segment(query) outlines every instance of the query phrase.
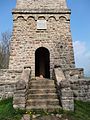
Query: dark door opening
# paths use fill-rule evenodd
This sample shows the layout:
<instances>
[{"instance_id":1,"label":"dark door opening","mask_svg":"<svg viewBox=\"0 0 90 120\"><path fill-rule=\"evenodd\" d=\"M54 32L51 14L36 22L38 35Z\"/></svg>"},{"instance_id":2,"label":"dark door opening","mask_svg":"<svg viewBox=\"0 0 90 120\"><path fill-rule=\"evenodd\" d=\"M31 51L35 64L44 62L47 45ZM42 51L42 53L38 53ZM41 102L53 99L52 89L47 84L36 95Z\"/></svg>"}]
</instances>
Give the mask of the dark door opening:
<instances>
[{"instance_id":1,"label":"dark door opening","mask_svg":"<svg viewBox=\"0 0 90 120\"><path fill-rule=\"evenodd\" d=\"M41 47L37 49L35 53L35 76L40 76L41 75L46 78L50 78L50 55L48 49L44 48L45 47Z\"/></svg>"}]
</instances>

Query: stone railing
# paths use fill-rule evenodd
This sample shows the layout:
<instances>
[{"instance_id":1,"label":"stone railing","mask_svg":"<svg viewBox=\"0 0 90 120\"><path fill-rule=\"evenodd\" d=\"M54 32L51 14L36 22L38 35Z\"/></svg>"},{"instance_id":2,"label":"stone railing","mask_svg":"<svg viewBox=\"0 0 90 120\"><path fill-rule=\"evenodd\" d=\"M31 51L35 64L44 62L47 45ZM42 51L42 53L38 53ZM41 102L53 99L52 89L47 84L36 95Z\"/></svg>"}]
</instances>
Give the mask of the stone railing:
<instances>
[{"instance_id":1,"label":"stone railing","mask_svg":"<svg viewBox=\"0 0 90 120\"><path fill-rule=\"evenodd\" d=\"M90 101L90 79L88 79L82 78L84 79L71 79L70 82L71 88L73 92L74 96L75 101L76 100L89 101Z\"/></svg>"},{"instance_id":2,"label":"stone railing","mask_svg":"<svg viewBox=\"0 0 90 120\"><path fill-rule=\"evenodd\" d=\"M66 80L67 81L61 81L59 85L60 90L61 94L61 104L64 110L67 110L74 111L74 102L73 91L72 91L70 86L70 82Z\"/></svg>"},{"instance_id":3,"label":"stone railing","mask_svg":"<svg viewBox=\"0 0 90 120\"><path fill-rule=\"evenodd\" d=\"M66 80L65 76L61 68L60 67L56 67L55 69L54 67L53 75L53 79L57 80L55 81L58 86L60 82L64 80Z\"/></svg>"},{"instance_id":4,"label":"stone railing","mask_svg":"<svg viewBox=\"0 0 90 120\"><path fill-rule=\"evenodd\" d=\"M16 108L25 109L27 97L27 93L29 85L28 87L29 83L29 82L31 75L31 68L29 67L25 67L21 75L21 76L20 80L16 83L16 90L14 91L13 102L13 107Z\"/></svg>"},{"instance_id":5,"label":"stone railing","mask_svg":"<svg viewBox=\"0 0 90 120\"><path fill-rule=\"evenodd\" d=\"M66 79L64 74L61 68L59 67L55 68L54 69L54 77L57 87L57 91L59 95L59 99L62 107L64 110L69 110L74 111L74 102L73 93L70 87L70 82L67 80Z\"/></svg>"}]
</instances>

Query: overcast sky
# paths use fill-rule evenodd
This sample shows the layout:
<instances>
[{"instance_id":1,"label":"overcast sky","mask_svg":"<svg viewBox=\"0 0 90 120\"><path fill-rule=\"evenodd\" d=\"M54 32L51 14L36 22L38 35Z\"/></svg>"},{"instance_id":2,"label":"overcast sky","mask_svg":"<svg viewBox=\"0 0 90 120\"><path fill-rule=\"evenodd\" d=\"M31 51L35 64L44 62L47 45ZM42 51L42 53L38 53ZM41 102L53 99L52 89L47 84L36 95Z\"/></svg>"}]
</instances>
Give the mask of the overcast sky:
<instances>
[{"instance_id":1,"label":"overcast sky","mask_svg":"<svg viewBox=\"0 0 90 120\"><path fill-rule=\"evenodd\" d=\"M85 69L85 75L86 75L90 76L90 0L67 0L68 7L70 8L72 13L71 16L71 29L73 42L75 58L76 66L77 67L83 68L82 67ZM6 30L12 31L13 22L12 17L12 13L11 15L12 8L15 8L16 2L16 0L0 0L0 35L3 32L8 31Z\"/></svg>"}]
</instances>

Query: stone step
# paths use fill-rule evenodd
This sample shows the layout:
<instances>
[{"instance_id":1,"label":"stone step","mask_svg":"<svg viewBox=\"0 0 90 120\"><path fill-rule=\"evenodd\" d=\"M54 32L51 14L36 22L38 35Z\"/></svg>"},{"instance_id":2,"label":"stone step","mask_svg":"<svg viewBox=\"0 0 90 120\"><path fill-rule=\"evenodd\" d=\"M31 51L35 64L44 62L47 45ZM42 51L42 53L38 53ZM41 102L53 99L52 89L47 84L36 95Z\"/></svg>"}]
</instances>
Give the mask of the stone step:
<instances>
[{"instance_id":1,"label":"stone step","mask_svg":"<svg viewBox=\"0 0 90 120\"><path fill-rule=\"evenodd\" d=\"M32 94L36 94L49 93L56 93L56 89L55 88L49 89L51 88L45 88L47 89L44 88L42 89L29 89L28 91L28 95L29 93Z\"/></svg>"},{"instance_id":2,"label":"stone step","mask_svg":"<svg viewBox=\"0 0 90 120\"><path fill-rule=\"evenodd\" d=\"M32 80L47 80L52 81L53 79L46 78L36 77L31 79Z\"/></svg>"},{"instance_id":3,"label":"stone step","mask_svg":"<svg viewBox=\"0 0 90 120\"><path fill-rule=\"evenodd\" d=\"M59 105L59 100L57 99L30 99L28 100L27 101L26 106L38 106L36 105L40 106L47 105L45 106L50 105L54 105L52 106L57 105Z\"/></svg>"},{"instance_id":4,"label":"stone step","mask_svg":"<svg viewBox=\"0 0 90 120\"><path fill-rule=\"evenodd\" d=\"M33 83L40 84L54 84L54 80L31 80L30 83L35 84Z\"/></svg>"},{"instance_id":5,"label":"stone step","mask_svg":"<svg viewBox=\"0 0 90 120\"><path fill-rule=\"evenodd\" d=\"M58 98L57 94L53 93L44 94L46 93L42 94L30 94L28 95L28 99L58 99Z\"/></svg>"},{"instance_id":6,"label":"stone step","mask_svg":"<svg viewBox=\"0 0 90 120\"><path fill-rule=\"evenodd\" d=\"M32 89L36 89L47 88L51 88L49 89L54 88L55 88L55 84L46 84L48 85L44 84L33 84L29 85L29 88Z\"/></svg>"},{"instance_id":7,"label":"stone step","mask_svg":"<svg viewBox=\"0 0 90 120\"><path fill-rule=\"evenodd\" d=\"M58 105L52 106L54 105L39 105L41 106L38 105L36 106L26 106L26 109L29 110L35 110L33 109L38 110L43 110L41 109L45 110L49 110L51 113L51 111L54 112L52 111L62 109L62 107Z\"/></svg>"},{"instance_id":8,"label":"stone step","mask_svg":"<svg viewBox=\"0 0 90 120\"><path fill-rule=\"evenodd\" d=\"M52 82L30 82L29 85L56 85Z\"/></svg>"},{"instance_id":9,"label":"stone step","mask_svg":"<svg viewBox=\"0 0 90 120\"><path fill-rule=\"evenodd\" d=\"M38 86L36 85L45 86L43 85L48 86L52 85L55 86L55 84L53 83L47 83L41 82L43 83L33 82L34 83L30 82L29 85L30 87L31 85L35 86L33 85Z\"/></svg>"}]
</instances>

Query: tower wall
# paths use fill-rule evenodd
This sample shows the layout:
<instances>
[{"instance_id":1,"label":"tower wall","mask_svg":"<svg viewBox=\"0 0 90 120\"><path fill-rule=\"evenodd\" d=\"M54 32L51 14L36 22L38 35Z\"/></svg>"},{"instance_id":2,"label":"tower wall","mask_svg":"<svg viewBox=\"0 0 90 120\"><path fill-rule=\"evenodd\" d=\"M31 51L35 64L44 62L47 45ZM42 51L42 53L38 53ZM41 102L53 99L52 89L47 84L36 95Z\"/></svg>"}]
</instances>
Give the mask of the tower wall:
<instances>
[{"instance_id":1,"label":"tower wall","mask_svg":"<svg viewBox=\"0 0 90 120\"><path fill-rule=\"evenodd\" d=\"M65 69L66 68L74 68L75 66L74 60L74 56L72 42L70 28L70 10L64 8L62 9L56 9L58 8L52 9L41 9L42 7L37 10L38 9L20 9L22 8L20 7L24 8L23 4L23 0L20 5L19 0L18 0L17 5L18 8L21 8L19 9L14 9L13 12L13 18L14 16L13 23L13 34L11 44L10 60L9 67L11 69L17 69L21 68L22 69L25 65L31 66L33 77L35 74L35 51L40 47L44 47L48 49L50 53L50 73L52 77L52 72L54 67L56 66L60 66ZM37 26L37 21L40 20L45 20L46 24L46 29L38 29ZM26 1L26 6L32 3L30 3ZM58 0L59 3L60 0ZM53 8L54 4L52 7Z\"/></svg>"}]
</instances>

